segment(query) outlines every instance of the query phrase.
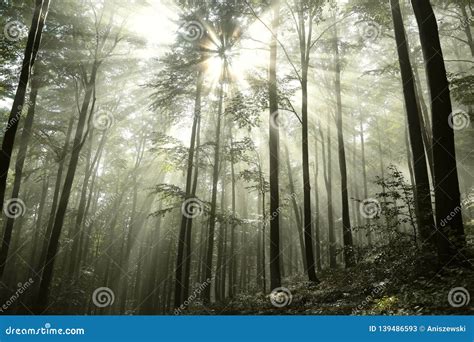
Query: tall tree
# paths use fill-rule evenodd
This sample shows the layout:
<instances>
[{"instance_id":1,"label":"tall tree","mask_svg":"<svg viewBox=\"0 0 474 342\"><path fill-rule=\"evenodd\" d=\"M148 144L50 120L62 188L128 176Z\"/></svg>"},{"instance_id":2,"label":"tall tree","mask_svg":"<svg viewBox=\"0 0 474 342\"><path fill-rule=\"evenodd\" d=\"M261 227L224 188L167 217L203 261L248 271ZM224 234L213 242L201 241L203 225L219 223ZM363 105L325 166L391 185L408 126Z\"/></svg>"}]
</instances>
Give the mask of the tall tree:
<instances>
[{"instance_id":1,"label":"tall tree","mask_svg":"<svg viewBox=\"0 0 474 342\"><path fill-rule=\"evenodd\" d=\"M281 286L280 251L280 221L279 217L280 207L279 184L279 157L280 153L279 140L278 102L277 81L277 32L279 24L280 13L280 5L279 0L272 0L272 35L270 45L269 80L269 110L270 114L269 119L269 132L270 186L270 282L271 290Z\"/></svg>"},{"instance_id":2,"label":"tall tree","mask_svg":"<svg viewBox=\"0 0 474 342\"><path fill-rule=\"evenodd\" d=\"M182 214L180 230L179 234L177 255L175 277L175 284L174 303L175 307L179 307L182 303L183 299L187 297L187 293L183 293L183 285L186 281L183 277L183 266L185 249L188 247L186 243L186 236L191 234L189 229L192 218L190 206L196 205L193 200L191 191L192 185L194 155L195 153L198 123L201 113L201 94L203 83L203 73L199 69L197 79L193 121L191 135L190 146L188 152L187 170L185 194L185 202L182 204L188 207L182 209Z\"/></svg>"},{"instance_id":3,"label":"tall tree","mask_svg":"<svg viewBox=\"0 0 474 342\"><path fill-rule=\"evenodd\" d=\"M454 208L461 208L458 176L457 172L456 155L453 126L453 113L450 95L449 83L447 77L443 54L441 46L436 18L429 0L411 0L412 5L418 25L421 44L424 57L425 66L431 98L433 166L433 182L435 197L435 212L437 232L437 242L439 257L443 265L454 257L465 243L464 227L461 213L450 217ZM441 224L447 217L451 218L447 224Z\"/></svg>"},{"instance_id":4,"label":"tall tree","mask_svg":"<svg viewBox=\"0 0 474 342\"><path fill-rule=\"evenodd\" d=\"M217 189L219 178L220 155L221 135L221 128L223 111L224 89L224 68L222 68L219 80L218 111L216 117L217 122L216 126L213 167L212 181L211 204L209 219L209 227L207 237L207 246L205 262L205 279L212 279L213 256L217 206ZM204 291L204 299L205 303L210 303L211 297L211 286L207 286Z\"/></svg>"},{"instance_id":5,"label":"tall tree","mask_svg":"<svg viewBox=\"0 0 474 342\"><path fill-rule=\"evenodd\" d=\"M312 232L313 220L311 204L311 187L310 182L309 159L308 108L308 71L310 59L310 53L312 45L312 31L314 16L316 15L317 7L312 1L308 1L300 0L298 6L298 33L300 50L301 70L300 80L302 93L302 102L301 107L302 113L301 117L302 121L302 157L303 179L303 190L304 206L303 210L304 236L304 243L306 262L306 270L309 280L313 282L318 282L315 270L315 264L313 246L313 239ZM308 12L308 28L306 28L305 18L307 14L304 12Z\"/></svg>"},{"instance_id":6,"label":"tall tree","mask_svg":"<svg viewBox=\"0 0 474 342\"><path fill-rule=\"evenodd\" d=\"M352 233L349 210L348 187L346 159L344 136L343 131L343 122L341 86L341 62L339 48L339 42L337 25L334 25L334 40L335 62L336 117L336 121L338 145L339 164L341 179L342 220L343 230L344 256L346 267L354 266L355 262L353 248L353 240Z\"/></svg>"},{"instance_id":7,"label":"tall tree","mask_svg":"<svg viewBox=\"0 0 474 342\"><path fill-rule=\"evenodd\" d=\"M27 40L18 84L12 107L7 123L0 153L0 209L3 209L3 205L9 168L10 166L13 147L19 122L25 103L25 99L27 87L40 43L44 25L48 11L49 5L49 0L36 0L32 21ZM8 253L8 247L5 238L9 239L7 234L2 241L2 250L0 260L3 259L3 254Z\"/></svg>"},{"instance_id":8,"label":"tall tree","mask_svg":"<svg viewBox=\"0 0 474 342\"><path fill-rule=\"evenodd\" d=\"M407 116L410 145L413 159L413 167L416 189L415 193L417 214L419 231L423 240L429 240L434 231L434 223L432 207L426 154L423 144L422 131L420 123L421 114L419 110L413 72L409 56L409 52L399 0L390 0L391 9L395 32L395 36L398 54Z\"/></svg>"}]
</instances>

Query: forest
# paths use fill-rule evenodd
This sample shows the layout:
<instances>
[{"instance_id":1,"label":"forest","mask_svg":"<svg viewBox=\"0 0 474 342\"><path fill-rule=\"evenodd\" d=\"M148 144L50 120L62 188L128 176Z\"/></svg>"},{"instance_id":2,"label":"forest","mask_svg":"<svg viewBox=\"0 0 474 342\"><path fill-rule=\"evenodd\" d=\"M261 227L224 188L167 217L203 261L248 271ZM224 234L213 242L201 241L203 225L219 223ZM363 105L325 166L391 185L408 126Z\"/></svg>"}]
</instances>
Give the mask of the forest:
<instances>
[{"instance_id":1,"label":"forest","mask_svg":"<svg viewBox=\"0 0 474 342\"><path fill-rule=\"evenodd\" d=\"M472 124L474 101L474 2L467 0L0 0L0 138L2 143L0 157L0 313L22 315L473 315L470 293L474 293L474 138Z\"/></svg>"}]
</instances>

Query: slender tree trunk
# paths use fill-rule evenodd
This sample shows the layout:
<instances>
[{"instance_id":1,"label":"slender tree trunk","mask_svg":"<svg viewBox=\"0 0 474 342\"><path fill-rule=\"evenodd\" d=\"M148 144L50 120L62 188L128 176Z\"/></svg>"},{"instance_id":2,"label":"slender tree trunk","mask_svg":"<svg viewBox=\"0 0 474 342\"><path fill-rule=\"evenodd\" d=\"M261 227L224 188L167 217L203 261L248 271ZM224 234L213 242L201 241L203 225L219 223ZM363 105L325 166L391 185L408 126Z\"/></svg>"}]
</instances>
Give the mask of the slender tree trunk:
<instances>
[{"instance_id":1,"label":"slender tree trunk","mask_svg":"<svg viewBox=\"0 0 474 342\"><path fill-rule=\"evenodd\" d=\"M336 255L336 246L335 231L333 214L332 197L332 163L331 146L330 123L331 116L328 112L327 121L327 161L326 163L325 147L324 138L321 127L319 128L321 137L322 145L322 152L324 171L324 176L327 193L328 227L329 249L329 260L330 268L337 268Z\"/></svg>"},{"instance_id":2,"label":"slender tree trunk","mask_svg":"<svg viewBox=\"0 0 474 342\"><path fill-rule=\"evenodd\" d=\"M237 264L237 258L235 254L236 248L236 230L237 226L233 220L231 226L231 233L230 250L231 260L229 270L229 297L232 298L234 297L236 290ZM236 215L236 180L235 173L234 156L232 153L231 158L231 191L232 213L235 219ZM260 245L258 242L258 250L261 254ZM233 141L232 136L232 131L230 135L231 139L231 145ZM258 235L260 239L260 232ZM232 127L232 125L229 126Z\"/></svg>"},{"instance_id":3,"label":"slender tree trunk","mask_svg":"<svg viewBox=\"0 0 474 342\"><path fill-rule=\"evenodd\" d=\"M71 116L68 125L67 132L65 138L65 142L61 153L55 183L55 187L51 207L50 213L42 245L41 253L38 265L38 271L36 272L41 272L44 265L49 241L56 213L57 205L59 198L62 181L62 176L64 169L66 157L69 149L70 139L71 138L74 121L74 116Z\"/></svg>"},{"instance_id":4,"label":"slender tree trunk","mask_svg":"<svg viewBox=\"0 0 474 342\"><path fill-rule=\"evenodd\" d=\"M35 7L25 49L18 86L15 95L12 107L4 133L0 154L0 210L3 210L3 206L9 169L11 161L12 152L14 144L19 121L25 104L26 91L30 76L36 57L41 39L43 29L49 6L49 0L35 0ZM2 254L6 252L8 247L6 241L2 241ZM27 102L27 106L31 105Z\"/></svg>"},{"instance_id":5,"label":"slender tree trunk","mask_svg":"<svg viewBox=\"0 0 474 342\"><path fill-rule=\"evenodd\" d=\"M405 131L405 142L407 158L407 163L409 171L410 179L410 183L415 191L416 191L415 184L414 176L413 163L412 156L410 150L409 136L408 129L408 121L407 123L406 121L404 133Z\"/></svg>"},{"instance_id":6,"label":"slender tree trunk","mask_svg":"<svg viewBox=\"0 0 474 342\"><path fill-rule=\"evenodd\" d=\"M291 195L290 193L291 201L295 217L295 220L297 227L299 242L304 270L307 270L307 262L305 250L304 234L303 227L300 214L300 210L298 204L296 200L296 193L294 185L292 170L290 162L288 147L285 142L285 156L288 175L288 179Z\"/></svg>"},{"instance_id":7,"label":"slender tree trunk","mask_svg":"<svg viewBox=\"0 0 474 342\"><path fill-rule=\"evenodd\" d=\"M319 199L318 178L319 174L318 153L318 140L316 136L317 132L316 127L314 131L315 136L314 141L315 139L315 163L314 184L315 206L315 242L316 262L317 270L320 271L322 270L321 257L321 249L320 226L320 222Z\"/></svg>"},{"instance_id":8,"label":"slender tree trunk","mask_svg":"<svg viewBox=\"0 0 474 342\"><path fill-rule=\"evenodd\" d=\"M87 83L86 90L83 102L75 135L73 148L63 188L59 202L48 247L44 268L40 283L40 287L36 303L35 311L40 313L44 311L48 302L50 286L53 274L54 264L58 250L60 237L72 187L81 149L83 144L83 135L86 122L88 109L94 92L96 75L97 75L97 64L94 63L90 79Z\"/></svg>"},{"instance_id":9,"label":"slender tree trunk","mask_svg":"<svg viewBox=\"0 0 474 342\"><path fill-rule=\"evenodd\" d=\"M299 22L299 33L300 49L302 73L301 77L302 97L302 157L303 185L304 213L303 217L304 221L304 248L306 261L305 264L305 270L308 276L309 281L314 282L320 281L316 277L312 235L312 231L313 221L311 203L311 187L310 182L309 159L308 112L308 78L309 56L309 51L311 40L312 17L310 14L309 23L310 27L308 31L308 43L306 40L306 35L303 2L299 2L301 6L298 12Z\"/></svg>"},{"instance_id":10,"label":"slender tree trunk","mask_svg":"<svg viewBox=\"0 0 474 342\"><path fill-rule=\"evenodd\" d=\"M18 199L19 197L24 165L27 151L32 131L31 131L33 124L36 106L36 102L39 86L38 81L33 77L31 90L28 103L28 110L20 140L20 144L15 165L15 174L12 192L11 199ZM15 215L11 216L8 216L4 230L2 242L2 247L0 253L0 278L2 280L6 264L15 220Z\"/></svg>"},{"instance_id":11,"label":"slender tree trunk","mask_svg":"<svg viewBox=\"0 0 474 342\"><path fill-rule=\"evenodd\" d=\"M212 279L212 268L213 258L214 240L216 220L217 190L218 180L219 176L220 152L221 126L223 108L224 86L224 80L220 79L219 100L217 118L216 135L214 156L213 175L213 184L211 198L211 208L209 218L209 229L207 237L207 247L205 269L205 279ZM211 293L211 286L207 286L204 290L204 295L203 299L206 304L210 303Z\"/></svg>"},{"instance_id":12,"label":"slender tree trunk","mask_svg":"<svg viewBox=\"0 0 474 342\"><path fill-rule=\"evenodd\" d=\"M42 229L42 220L44 212L46 197L48 193L49 187L49 176L45 172L43 181L42 192L38 209L38 213L36 221L34 231L35 229L34 236L32 242L33 247L32 248L30 259L30 265L35 265L37 252L40 241L39 236ZM33 268L30 268L30 278L33 273Z\"/></svg>"},{"instance_id":13,"label":"slender tree trunk","mask_svg":"<svg viewBox=\"0 0 474 342\"><path fill-rule=\"evenodd\" d=\"M186 236L191 233L188 229L188 222L192 220L192 209L189 209L196 204L192 199L191 193L193 170L193 165L196 141L197 128L201 110L201 92L203 81L202 71L200 71L197 78L196 93L195 98L193 122L191 134L191 139L188 154L186 185L186 195L184 203L189 204L186 208L182 208L182 215L178 241L176 266L175 273L175 283L174 304L177 309L181 305L185 297L187 297L187 293L183 293L183 287L185 280L183 277L183 263L185 263L183 256L187 247L186 242Z\"/></svg>"},{"instance_id":14,"label":"slender tree trunk","mask_svg":"<svg viewBox=\"0 0 474 342\"><path fill-rule=\"evenodd\" d=\"M474 46L473 37L471 32L470 25L472 18L472 14L470 17L467 13L465 5L462 1L459 1L459 7L463 16L462 26L464 30L468 43L471 53L472 57L474 57Z\"/></svg>"},{"instance_id":15,"label":"slender tree trunk","mask_svg":"<svg viewBox=\"0 0 474 342\"><path fill-rule=\"evenodd\" d=\"M187 230L186 239L185 260L184 281L183 294L184 294L183 298L187 298L189 291L189 287L191 272L191 235L193 223L193 219L189 219L187 225L188 225ZM196 142L195 150L196 148L195 157L195 166L194 170L193 183L191 193L191 198L195 198L197 189L199 172L199 152L200 140L201 120L201 116L198 119L197 131Z\"/></svg>"},{"instance_id":16,"label":"slender tree trunk","mask_svg":"<svg viewBox=\"0 0 474 342\"><path fill-rule=\"evenodd\" d=\"M262 192L261 203L261 214L263 219L262 230L262 246L261 244L262 252L262 277L263 289L263 293L266 293L266 286L267 282L266 273L266 245L265 240L266 242L266 229L267 225L266 220L266 207L265 192Z\"/></svg>"},{"instance_id":17,"label":"slender tree trunk","mask_svg":"<svg viewBox=\"0 0 474 342\"><path fill-rule=\"evenodd\" d=\"M452 211L456 208L461 208L458 176L457 171L454 134L450 119L452 123L452 106L450 96L449 84L447 78L436 18L429 0L411 0L418 25L431 99L431 104L433 139L433 183L435 195L435 210L437 233L437 242L439 258L443 265L454 257L465 244L464 229L461 212L451 217Z\"/></svg>"},{"instance_id":18,"label":"slender tree trunk","mask_svg":"<svg viewBox=\"0 0 474 342\"><path fill-rule=\"evenodd\" d=\"M435 231L431 200L427 161L423 144L422 129L420 122L421 113L419 113L415 89L414 76L412 70L404 26L400 8L399 0L390 0L393 21L394 23L396 41L402 80L406 111L407 115L410 146L413 159L413 166L415 185L416 189L415 196L415 200L419 231L423 240L430 240L434 242L431 237Z\"/></svg>"},{"instance_id":19,"label":"slender tree trunk","mask_svg":"<svg viewBox=\"0 0 474 342\"><path fill-rule=\"evenodd\" d=\"M346 157L343 132L342 110L341 91L341 70L339 52L339 42L337 30L337 26L336 25L334 30L335 34L334 40L335 60L335 76L336 100L337 104L336 113L336 120L338 143L339 166L340 170L341 180L342 219L344 250L345 267L350 267L355 265L353 246L353 241L350 218L348 196L347 168L346 165Z\"/></svg>"},{"instance_id":20,"label":"slender tree trunk","mask_svg":"<svg viewBox=\"0 0 474 342\"><path fill-rule=\"evenodd\" d=\"M269 101L270 113L269 138L270 160L270 254L270 285L272 290L281 286L280 259L280 236L279 213L280 202L279 199L279 146L278 107L278 100L276 71L277 55L277 39L276 37L279 24L279 13L280 9L279 0L272 1L273 9L272 30L273 34L271 39L270 48L269 81Z\"/></svg>"},{"instance_id":21,"label":"slender tree trunk","mask_svg":"<svg viewBox=\"0 0 474 342\"><path fill-rule=\"evenodd\" d=\"M360 123L359 127L360 129L361 149L361 163L362 165L363 183L364 199L368 199L368 188L367 173L366 168L365 147L365 142L364 131L362 114L360 111ZM371 247L372 245L372 233L370 229L366 232L368 246Z\"/></svg>"}]
</instances>

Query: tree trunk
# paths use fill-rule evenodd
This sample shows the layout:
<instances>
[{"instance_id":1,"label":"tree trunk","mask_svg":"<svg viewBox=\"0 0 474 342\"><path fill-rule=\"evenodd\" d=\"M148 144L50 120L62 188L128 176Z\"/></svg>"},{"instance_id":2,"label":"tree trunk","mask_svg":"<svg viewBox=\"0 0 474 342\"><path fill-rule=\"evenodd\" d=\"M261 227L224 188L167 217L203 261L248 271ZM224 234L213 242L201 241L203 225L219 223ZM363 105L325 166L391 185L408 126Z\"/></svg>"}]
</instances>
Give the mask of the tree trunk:
<instances>
[{"instance_id":1,"label":"tree trunk","mask_svg":"<svg viewBox=\"0 0 474 342\"><path fill-rule=\"evenodd\" d=\"M368 199L368 185L366 168L365 149L365 145L364 132L362 114L361 112L359 113L360 117L360 128L361 150L361 160L363 177L364 195L364 199ZM369 247L373 246L372 245L372 233L370 229L368 229L367 233L366 231L367 237L367 242Z\"/></svg>"},{"instance_id":2,"label":"tree trunk","mask_svg":"<svg viewBox=\"0 0 474 342\"><path fill-rule=\"evenodd\" d=\"M348 196L346 157L345 151L343 131L342 112L341 89L341 70L339 52L339 43L337 29L336 25L334 30L335 34L334 40L335 58L335 76L336 100L337 104L336 113L336 120L338 143L339 166L340 170L341 180L342 217L344 250L345 267L350 267L355 265L353 246L353 241L350 218Z\"/></svg>"},{"instance_id":3,"label":"tree trunk","mask_svg":"<svg viewBox=\"0 0 474 342\"><path fill-rule=\"evenodd\" d=\"M183 298L187 297L189 292L189 287L191 271L191 235L193 223L193 219L189 219L187 225L187 231L190 234L186 234L186 246L184 259L185 259L184 281L183 294L184 294ZM201 117L199 116L198 120L196 141L195 164L192 189L191 192L191 198L195 198L197 189L199 172L199 167L198 169L199 161L200 132L201 128Z\"/></svg>"},{"instance_id":4,"label":"tree trunk","mask_svg":"<svg viewBox=\"0 0 474 342\"><path fill-rule=\"evenodd\" d=\"M26 91L31 71L35 61L41 39L43 29L49 6L49 0L36 0L32 21L28 36L24 54L18 86L15 95L12 107L4 133L0 155L0 210L3 210L3 206L9 169L11 161L12 152L18 127L19 120L21 116L25 102ZM8 247L6 241L2 241L2 255L6 252ZM29 106L32 104L28 103L25 105Z\"/></svg>"},{"instance_id":5,"label":"tree trunk","mask_svg":"<svg viewBox=\"0 0 474 342\"><path fill-rule=\"evenodd\" d=\"M188 153L186 185L185 193L186 191L185 203L191 204L185 208L182 208L182 215L178 241L176 266L175 273L175 283L174 304L177 309L181 305L185 297L187 297L187 293L183 293L183 286L185 281L183 277L183 265L186 261L183 256L187 247L186 242L186 236L191 233L188 229L188 222L192 220L190 217L191 212L190 205L196 205L192 200L191 192L193 171L193 166L196 140L197 128L201 110L201 92L203 81L202 71L199 71L197 80L193 121L190 145Z\"/></svg>"},{"instance_id":6,"label":"tree trunk","mask_svg":"<svg viewBox=\"0 0 474 342\"><path fill-rule=\"evenodd\" d=\"M30 139L32 133L31 131L34 119L39 84L37 79L33 78L31 90L28 103L28 110L20 140L20 144L15 165L15 174L12 192L11 199L18 199L19 195L26 155ZM4 231L2 242L2 248L0 252L0 279L2 279L6 264L12 235L13 227L15 220L15 215L7 217L6 225Z\"/></svg>"},{"instance_id":7,"label":"tree trunk","mask_svg":"<svg viewBox=\"0 0 474 342\"><path fill-rule=\"evenodd\" d=\"M308 78L309 56L309 51L311 40L312 15L309 18L308 43L306 40L306 35L303 2L300 2L301 6L298 12L299 22L299 33L300 49L302 74L301 75L302 101L302 157L303 185L304 213L303 217L304 221L304 248L306 261L305 266L309 281L314 282L318 282L315 270L315 265L313 247L312 224L311 192L309 162L308 112Z\"/></svg>"},{"instance_id":8,"label":"tree trunk","mask_svg":"<svg viewBox=\"0 0 474 342\"><path fill-rule=\"evenodd\" d=\"M424 146L423 147L422 129L420 123L421 114L418 109L417 96L415 89L414 77L409 56L409 52L399 0L390 0L392 16L394 24L396 41L405 101L405 105L407 116L410 146L413 159L413 166L415 185L416 189L415 194L415 202L418 221L418 227L421 238L425 241L429 241L434 242L432 238L435 229L431 202L431 198L427 162Z\"/></svg>"},{"instance_id":9,"label":"tree trunk","mask_svg":"<svg viewBox=\"0 0 474 342\"><path fill-rule=\"evenodd\" d=\"M317 270L320 271L322 270L321 257L321 249L320 226L320 219L319 202L318 177L319 173L318 154L318 140L316 136L317 128L315 128L314 132L315 136L314 140L315 140L315 161L314 184L315 206L315 242L316 262Z\"/></svg>"},{"instance_id":10,"label":"tree trunk","mask_svg":"<svg viewBox=\"0 0 474 342\"><path fill-rule=\"evenodd\" d=\"M235 254L236 246L236 224L232 220L231 227L231 233L230 250L231 260L229 270L229 297L233 298L236 292L237 263L237 259ZM232 215L236 218L236 181L235 172L234 157L232 153L231 158L231 197ZM260 242L257 247L259 252L261 253L260 249ZM232 145L232 132L230 135ZM260 238L260 233L258 233L258 237ZM229 126L232 127L232 125ZM257 268L258 271L258 265Z\"/></svg>"},{"instance_id":11,"label":"tree trunk","mask_svg":"<svg viewBox=\"0 0 474 342\"><path fill-rule=\"evenodd\" d=\"M224 85L224 81L223 79L220 80L219 101L217 117L216 135L214 155L213 176L212 180L213 184L211 198L211 208L209 218L209 229L207 237L207 245L205 269L205 279L212 279L212 268L213 258L214 240L216 220L217 190L218 181L219 175L220 153L221 125L223 109ZM203 299L206 304L210 303L211 293L211 286L205 286Z\"/></svg>"},{"instance_id":12,"label":"tree trunk","mask_svg":"<svg viewBox=\"0 0 474 342\"><path fill-rule=\"evenodd\" d=\"M439 258L443 265L454 257L465 244L464 229L461 212L451 217L452 211L456 208L461 208L460 199L459 183L457 171L454 135L453 129L450 125L452 109L449 86L439 36L436 18L429 0L411 0L418 25L431 99L433 150L433 184L435 191L435 212L437 232L437 242Z\"/></svg>"},{"instance_id":13,"label":"tree trunk","mask_svg":"<svg viewBox=\"0 0 474 342\"><path fill-rule=\"evenodd\" d=\"M474 57L474 44L472 35L470 27L470 23L472 19L472 15L471 18L467 13L465 5L460 1L458 5L459 5L461 12L463 16L462 24L468 43L471 53L472 57Z\"/></svg>"},{"instance_id":14,"label":"tree trunk","mask_svg":"<svg viewBox=\"0 0 474 342\"><path fill-rule=\"evenodd\" d=\"M270 123L269 127L270 173L270 267L270 285L272 290L281 286L280 259L280 236L279 213L280 202L279 199L279 146L278 107L278 99L276 71L277 55L277 32L279 24L279 10L280 12L279 0L273 0L272 36L270 46L269 83L269 99L270 115L269 119Z\"/></svg>"},{"instance_id":15,"label":"tree trunk","mask_svg":"<svg viewBox=\"0 0 474 342\"><path fill-rule=\"evenodd\" d=\"M46 309L56 256L58 251L59 241L72 187L81 149L83 144L83 135L87 117L88 108L94 91L98 65L94 63L90 79L86 84L86 90L80 113L79 119L75 135L73 148L62 192L59 201L49 243L43 272L40 283L40 287L36 303L35 311L41 313Z\"/></svg>"},{"instance_id":16,"label":"tree trunk","mask_svg":"<svg viewBox=\"0 0 474 342\"><path fill-rule=\"evenodd\" d=\"M296 222L299 241L300 248L304 270L307 270L307 262L305 250L304 234L303 227L301 220L300 211L298 204L296 200L296 193L293 179L292 170L290 162L289 153L287 143L285 143L285 156L288 175L288 179L291 195L290 193L291 201L295 217L295 222Z\"/></svg>"},{"instance_id":17,"label":"tree trunk","mask_svg":"<svg viewBox=\"0 0 474 342\"><path fill-rule=\"evenodd\" d=\"M30 265L35 265L37 252L40 241L39 236L42 229L42 220L45 206L46 198L49 188L49 176L45 172L43 181L42 192L38 209L38 213L36 221L34 231L35 229L33 241L32 243L33 245L30 258ZM35 268L30 268L29 277L32 277Z\"/></svg>"},{"instance_id":18,"label":"tree trunk","mask_svg":"<svg viewBox=\"0 0 474 342\"><path fill-rule=\"evenodd\" d=\"M330 268L337 268L336 255L336 248L334 220L333 216L332 197L332 161L331 150L330 119L331 117L328 111L327 122L327 163L326 160L325 147L324 138L321 127L319 127L321 137L322 145L322 150L324 177L327 193L328 226L329 248L329 260Z\"/></svg>"},{"instance_id":19,"label":"tree trunk","mask_svg":"<svg viewBox=\"0 0 474 342\"><path fill-rule=\"evenodd\" d=\"M69 149L70 139L71 138L74 121L74 116L71 116L68 125L67 132L65 138L65 142L61 153L55 183L55 187L51 207L50 213L47 225L45 234L43 240L40 258L38 264L38 273L42 272L42 267L44 266L48 245L56 213L57 205L60 193L62 180L62 176L64 169L66 157Z\"/></svg>"}]
</instances>

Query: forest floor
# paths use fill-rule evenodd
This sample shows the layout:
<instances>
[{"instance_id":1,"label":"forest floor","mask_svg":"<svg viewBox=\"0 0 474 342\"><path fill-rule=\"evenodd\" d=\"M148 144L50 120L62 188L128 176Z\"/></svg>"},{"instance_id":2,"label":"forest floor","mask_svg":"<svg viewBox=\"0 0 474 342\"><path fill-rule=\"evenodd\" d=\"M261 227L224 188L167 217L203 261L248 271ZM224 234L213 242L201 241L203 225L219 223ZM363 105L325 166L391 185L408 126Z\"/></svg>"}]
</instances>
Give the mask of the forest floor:
<instances>
[{"instance_id":1,"label":"forest floor","mask_svg":"<svg viewBox=\"0 0 474 342\"><path fill-rule=\"evenodd\" d=\"M472 294L474 290L474 269L470 266L447 265L442 268L424 268L414 272L415 262L407 266L407 260L403 258L387 267L380 263L385 258L372 257L372 260L366 260L349 269L332 269L324 270L318 273L320 283L316 284L305 281L302 275L298 277L283 279L283 284L292 295L284 299L289 303L283 307L276 307L271 303L270 296L262 293L240 294L230 301L209 307L201 314L236 315L474 315L474 310L472 301L460 307L453 307L448 300L451 289L462 287ZM468 258L468 265L474 264L474 258Z\"/></svg>"}]
</instances>

